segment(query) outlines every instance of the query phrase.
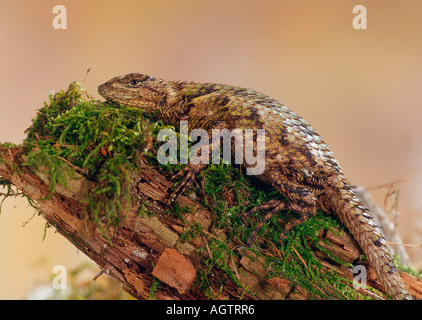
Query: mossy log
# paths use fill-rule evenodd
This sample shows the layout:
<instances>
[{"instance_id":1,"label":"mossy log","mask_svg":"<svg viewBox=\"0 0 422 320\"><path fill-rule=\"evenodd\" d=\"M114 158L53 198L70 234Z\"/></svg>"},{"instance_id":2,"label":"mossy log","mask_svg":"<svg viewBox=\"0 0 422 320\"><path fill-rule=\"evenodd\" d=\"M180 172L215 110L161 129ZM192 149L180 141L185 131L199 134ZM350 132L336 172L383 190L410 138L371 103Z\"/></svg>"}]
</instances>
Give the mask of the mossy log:
<instances>
[{"instance_id":1,"label":"mossy log","mask_svg":"<svg viewBox=\"0 0 422 320\"><path fill-rule=\"evenodd\" d=\"M178 198L178 205L193 208L189 213L183 212L178 215L166 214L168 208L167 199L173 183L140 157L139 161L142 171L132 177L130 210L117 229L110 227L105 231L109 239L97 228L89 225L83 215L87 189L91 187L86 179L77 175L68 181L68 187L58 184L51 195L48 173L21 165L24 161L21 147L0 147L0 177L8 181L36 203L47 222L81 251L98 264L102 272L119 280L125 290L138 299L337 299L348 298L336 284L315 282L312 288L302 286L294 279L270 275L270 266L265 261L266 255L279 259L296 259L303 264L303 273L310 271L306 261L293 247L296 257L284 257L276 245L271 244L264 250L252 250L234 237L225 244L233 253L218 259L209 242L226 242L225 229L216 230L213 226L214 216L201 201L183 195ZM321 229L316 240L311 240L308 244L321 267L320 274L334 272L342 277L342 283L353 288L352 264L360 260L362 254L356 242L345 232L338 233L334 230ZM386 298L380 293L382 289L370 267L361 262L368 270L367 287L356 288L356 298ZM422 296L422 281L404 272L400 272L412 295L419 300ZM192 237L183 237L193 226L199 231ZM149 215L140 215L140 206L148 206Z\"/></svg>"}]
</instances>

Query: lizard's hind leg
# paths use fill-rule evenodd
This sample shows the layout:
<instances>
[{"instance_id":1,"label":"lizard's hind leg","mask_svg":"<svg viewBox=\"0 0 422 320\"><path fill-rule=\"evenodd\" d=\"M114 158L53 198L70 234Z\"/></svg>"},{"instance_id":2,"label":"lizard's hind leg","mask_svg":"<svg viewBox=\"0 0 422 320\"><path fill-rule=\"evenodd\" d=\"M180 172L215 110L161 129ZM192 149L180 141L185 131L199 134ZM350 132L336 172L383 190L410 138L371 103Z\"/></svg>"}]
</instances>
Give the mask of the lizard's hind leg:
<instances>
[{"instance_id":1,"label":"lizard's hind leg","mask_svg":"<svg viewBox=\"0 0 422 320\"><path fill-rule=\"evenodd\" d=\"M244 213L243 217L245 218L256 212L264 210L270 210L258 224L252 233L247 243L250 246L257 234L271 217L278 212L284 210L290 210L299 213L302 217L293 219L287 223L283 231L280 236L280 243L291 228L295 227L308 219L316 215L317 209L317 198L309 190L304 187L289 181L282 184L277 184L276 186L279 191L287 196L288 200L271 200Z\"/></svg>"}]
</instances>

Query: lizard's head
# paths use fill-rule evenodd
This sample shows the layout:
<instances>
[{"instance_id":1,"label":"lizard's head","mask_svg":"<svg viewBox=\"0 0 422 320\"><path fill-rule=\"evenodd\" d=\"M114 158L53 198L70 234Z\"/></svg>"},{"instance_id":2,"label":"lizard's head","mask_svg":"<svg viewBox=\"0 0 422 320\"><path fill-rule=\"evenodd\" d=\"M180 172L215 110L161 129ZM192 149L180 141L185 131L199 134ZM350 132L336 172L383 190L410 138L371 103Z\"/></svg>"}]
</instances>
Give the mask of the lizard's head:
<instances>
[{"instance_id":1,"label":"lizard's head","mask_svg":"<svg viewBox=\"0 0 422 320\"><path fill-rule=\"evenodd\" d=\"M119 76L114 78L99 86L98 89L99 94L108 100L128 106L137 107L147 112L155 112L166 104L167 94L166 86L164 81L153 77L138 73L133 73L122 76Z\"/></svg>"}]
</instances>

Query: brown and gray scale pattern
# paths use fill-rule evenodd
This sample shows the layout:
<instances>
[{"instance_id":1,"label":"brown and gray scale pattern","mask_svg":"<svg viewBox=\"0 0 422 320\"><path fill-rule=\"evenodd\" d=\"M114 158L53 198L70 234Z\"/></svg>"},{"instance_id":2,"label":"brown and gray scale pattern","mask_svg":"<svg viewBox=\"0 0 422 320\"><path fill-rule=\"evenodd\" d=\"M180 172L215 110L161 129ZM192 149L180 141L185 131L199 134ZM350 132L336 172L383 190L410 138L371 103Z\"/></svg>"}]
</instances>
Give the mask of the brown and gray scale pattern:
<instances>
[{"instance_id":1,"label":"brown and gray scale pattern","mask_svg":"<svg viewBox=\"0 0 422 320\"><path fill-rule=\"evenodd\" d=\"M215 127L232 129L266 129L265 157L265 171L256 178L273 186L291 201L272 201L250 211L269 210L261 225L274 213L283 209L295 210L303 217L288 224L283 233L316 213L318 209L333 212L348 229L358 242L376 273L387 294L396 299L411 299L405 288L393 262L391 255L377 226L368 212L357 198L334 156L322 139L307 122L281 103L265 95L249 89L224 85L187 82L166 81L141 74L135 73L113 78L99 87L99 93L105 98L125 105L138 107L148 112L160 112L159 117L167 124L177 124L180 119L188 119L190 129L199 128L210 130Z\"/></svg>"}]
</instances>

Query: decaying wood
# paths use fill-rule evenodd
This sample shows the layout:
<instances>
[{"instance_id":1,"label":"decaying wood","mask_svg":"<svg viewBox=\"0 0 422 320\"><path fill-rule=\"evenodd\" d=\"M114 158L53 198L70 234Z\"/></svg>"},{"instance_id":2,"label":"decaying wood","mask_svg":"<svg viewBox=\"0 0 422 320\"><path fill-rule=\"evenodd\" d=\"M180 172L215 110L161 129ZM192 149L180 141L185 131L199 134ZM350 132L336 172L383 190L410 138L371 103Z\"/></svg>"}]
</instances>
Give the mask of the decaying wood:
<instances>
[{"instance_id":1,"label":"decaying wood","mask_svg":"<svg viewBox=\"0 0 422 320\"><path fill-rule=\"evenodd\" d=\"M0 148L0 176L9 181L25 194L36 202L49 224L80 250L97 263L104 273L118 279L126 290L138 299L149 299L153 293L154 299L206 299L205 295L196 285L194 281L198 270L204 269L202 263L204 255L213 255L207 246L208 239L217 237L216 233L209 232L213 221L211 213L200 203L184 196L179 197L179 206L193 206L193 213L182 213L183 220L166 215L168 191L172 187L172 183L150 166L144 163L142 173L134 178L131 193L136 200L132 204L127 219L123 219L117 231L111 228L106 232L113 242L108 241L97 228L88 228L83 213L83 202L87 188L87 181L81 177L69 181L69 189L58 184L50 197L48 175L41 170L35 174L29 168L18 165L23 162L20 148ZM237 243L228 244L238 253L238 257L231 256L227 262L244 288L239 287L222 272L209 273L209 283L225 283L221 292L215 292L215 298L222 299L305 299L311 297L306 289L294 285L293 279L270 278L261 258L256 256L252 251ZM319 246L325 248L332 257L315 248L315 254L326 269L334 269L352 281L353 277L352 270L333 261L333 256L342 261L352 262L359 258L361 252L356 243L347 233L336 234L329 231L321 231ZM203 228L205 236L185 242L180 241L180 236L194 221ZM408 286L412 295L418 299L422 299L422 282L414 277L402 273L405 282ZM140 203L148 203L148 208L156 214L148 217L138 215ZM370 271L368 285L380 289L379 285ZM162 284L152 293L151 289L157 277ZM216 291L222 285L215 285ZM202 246L207 249L198 251ZM365 289L359 289L365 294ZM278 254L276 250L271 254Z\"/></svg>"}]
</instances>

